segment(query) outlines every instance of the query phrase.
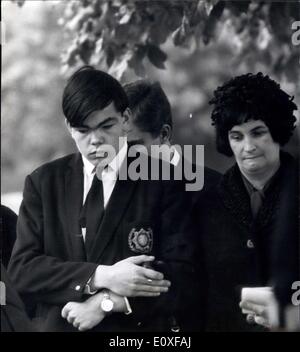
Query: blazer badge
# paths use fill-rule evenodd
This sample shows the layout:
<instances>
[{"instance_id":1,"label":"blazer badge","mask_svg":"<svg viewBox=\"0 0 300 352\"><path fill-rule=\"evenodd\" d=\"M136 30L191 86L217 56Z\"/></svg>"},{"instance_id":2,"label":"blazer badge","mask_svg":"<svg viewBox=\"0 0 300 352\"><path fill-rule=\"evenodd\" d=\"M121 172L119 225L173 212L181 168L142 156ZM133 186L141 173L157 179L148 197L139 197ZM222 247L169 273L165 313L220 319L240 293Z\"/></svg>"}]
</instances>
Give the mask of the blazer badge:
<instances>
[{"instance_id":1,"label":"blazer badge","mask_svg":"<svg viewBox=\"0 0 300 352\"><path fill-rule=\"evenodd\" d=\"M142 228L138 231L134 228L130 231L128 238L128 243L131 250L136 253L150 253L152 249L153 245L153 232L151 228L147 228L147 230L146 230Z\"/></svg>"}]
</instances>

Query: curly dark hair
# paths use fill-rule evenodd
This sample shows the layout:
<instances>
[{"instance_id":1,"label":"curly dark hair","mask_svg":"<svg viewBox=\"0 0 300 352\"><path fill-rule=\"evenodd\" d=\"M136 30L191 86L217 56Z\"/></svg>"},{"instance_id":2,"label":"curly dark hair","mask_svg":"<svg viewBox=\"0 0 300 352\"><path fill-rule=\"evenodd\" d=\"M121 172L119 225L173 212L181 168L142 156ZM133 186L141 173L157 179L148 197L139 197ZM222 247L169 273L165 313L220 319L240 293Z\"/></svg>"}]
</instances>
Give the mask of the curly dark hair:
<instances>
[{"instance_id":1,"label":"curly dark hair","mask_svg":"<svg viewBox=\"0 0 300 352\"><path fill-rule=\"evenodd\" d=\"M233 78L214 91L214 98L208 103L214 106L211 116L212 122L216 129L216 138L217 150L221 153L229 156L233 155L228 139L228 132L233 126L241 124L250 120L262 120L269 129L273 140L282 146L288 142L292 134L295 127L296 118L293 112L297 110L297 106L293 101L294 97L290 96L281 89L279 84L274 81L270 77L260 72L256 74L249 73Z\"/></svg>"}]
</instances>

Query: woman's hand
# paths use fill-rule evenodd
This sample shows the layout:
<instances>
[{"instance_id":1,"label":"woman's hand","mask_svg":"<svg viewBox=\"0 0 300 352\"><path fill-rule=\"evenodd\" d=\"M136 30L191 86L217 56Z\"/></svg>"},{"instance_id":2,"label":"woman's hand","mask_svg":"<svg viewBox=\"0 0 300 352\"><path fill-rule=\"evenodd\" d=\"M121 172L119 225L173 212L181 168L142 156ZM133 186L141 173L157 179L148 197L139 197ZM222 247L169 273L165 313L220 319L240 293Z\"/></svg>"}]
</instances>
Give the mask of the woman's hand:
<instances>
[{"instance_id":1,"label":"woman's hand","mask_svg":"<svg viewBox=\"0 0 300 352\"><path fill-rule=\"evenodd\" d=\"M263 326L267 328L272 328L278 326L278 317L279 319L278 306L273 291L271 287L257 287L253 288L245 288L244 294L242 293L242 299L239 305L243 313L247 315L247 321L254 322L259 325Z\"/></svg>"}]
</instances>

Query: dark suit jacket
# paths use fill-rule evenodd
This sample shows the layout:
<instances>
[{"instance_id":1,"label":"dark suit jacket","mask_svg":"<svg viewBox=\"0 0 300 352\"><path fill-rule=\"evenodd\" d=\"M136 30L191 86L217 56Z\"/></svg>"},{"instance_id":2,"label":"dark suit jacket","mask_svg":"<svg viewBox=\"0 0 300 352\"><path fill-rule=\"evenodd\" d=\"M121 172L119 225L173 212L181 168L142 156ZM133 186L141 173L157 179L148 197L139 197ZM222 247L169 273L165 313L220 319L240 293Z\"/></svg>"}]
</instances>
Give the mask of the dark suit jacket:
<instances>
[{"instance_id":1,"label":"dark suit jacket","mask_svg":"<svg viewBox=\"0 0 300 352\"><path fill-rule=\"evenodd\" d=\"M17 215L9 208L5 206L1 205L1 262L4 266L6 269L8 264L16 237L16 231Z\"/></svg>"},{"instance_id":2,"label":"dark suit jacket","mask_svg":"<svg viewBox=\"0 0 300 352\"><path fill-rule=\"evenodd\" d=\"M1 305L1 332L32 332L36 330L33 325L27 316L25 310L23 303L20 298L14 286L8 276L5 267L1 264L1 280L5 285L5 292L1 292L4 296L0 298L5 298L5 305Z\"/></svg>"},{"instance_id":3,"label":"dark suit jacket","mask_svg":"<svg viewBox=\"0 0 300 352\"><path fill-rule=\"evenodd\" d=\"M192 223L189 223L189 229L184 228L190 239L190 243L193 244L196 255L194 253L195 259L194 265L196 278L188 283L190 294L188 298L189 302L189 309L182 309L178 314L180 320L186 331L202 331L205 329L206 319L206 309L207 293L206 289L207 285L207 274L205 267L203 249L199 239L202 233L202 224L198 222L198 211L201 212L206 205L206 195L215 190L220 180L222 175L218 172L210 168L197 166L181 156L181 161L174 168L182 168L183 181L186 188L190 183L194 184L195 180L190 180L185 177L185 168L193 172L193 174L197 171L198 182L200 182L200 177L204 176L202 189L195 191L187 191L186 196L190 207L193 208L197 203L197 212L190 212Z\"/></svg>"},{"instance_id":4,"label":"dark suit jacket","mask_svg":"<svg viewBox=\"0 0 300 352\"><path fill-rule=\"evenodd\" d=\"M291 297L293 293L292 286L294 281L299 280L300 274L300 198L299 189L300 183L299 160L294 160L286 154L285 157L287 166L283 171L282 177L284 186L282 190L277 212L278 216L276 220L274 235L274 241L272 253L272 280L276 297L280 304L282 310L291 303ZM283 320L280 324L284 325Z\"/></svg>"},{"instance_id":5,"label":"dark suit jacket","mask_svg":"<svg viewBox=\"0 0 300 352\"><path fill-rule=\"evenodd\" d=\"M175 173L178 172L176 169L181 168L182 175L183 179L186 184L194 184L196 180L188 180L185 174L185 169L192 170L193 174L198 171L197 177L204 176L202 189L195 191L188 191L190 197L196 200L202 192L206 192L211 189L215 187L219 182L221 178L222 174L215 170L205 166L196 165L185 158L180 154L180 160L175 167Z\"/></svg>"},{"instance_id":6,"label":"dark suit jacket","mask_svg":"<svg viewBox=\"0 0 300 352\"><path fill-rule=\"evenodd\" d=\"M44 165L36 170L26 178L22 204L20 210L17 230L18 234L9 269L13 280L18 290L22 295L29 296L38 303L37 314L42 320L45 330L56 331L75 330L69 323L60 316L62 307L69 301L81 301L85 299L84 286L99 264L111 265L123 259L136 254L128 247L129 235L132 230L149 229L153 231L154 242L151 254L165 261L167 274L173 283L172 290L161 298L131 299L134 314L128 316L121 314L114 314L106 318L96 329L103 331L125 331L167 329L166 321L176 308L176 303L181 297L179 291L191 271L191 247L181 231L181 227L184 211L187 207L182 201L184 195L182 182L162 181L130 181L117 181L104 215L103 221L91 247L86 262L78 219L82 203L83 185L83 168L80 154L73 154ZM185 274L180 276L180 272Z\"/></svg>"}]
</instances>

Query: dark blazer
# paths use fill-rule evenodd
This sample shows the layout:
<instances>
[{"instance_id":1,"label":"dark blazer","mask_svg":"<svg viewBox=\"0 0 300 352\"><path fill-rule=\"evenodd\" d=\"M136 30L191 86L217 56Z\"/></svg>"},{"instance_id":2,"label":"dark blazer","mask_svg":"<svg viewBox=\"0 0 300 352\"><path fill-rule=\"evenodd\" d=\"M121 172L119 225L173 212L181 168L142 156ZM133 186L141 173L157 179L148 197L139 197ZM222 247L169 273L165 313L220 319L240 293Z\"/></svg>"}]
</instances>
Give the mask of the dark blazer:
<instances>
[{"instance_id":1,"label":"dark blazer","mask_svg":"<svg viewBox=\"0 0 300 352\"><path fill-rule=\"evenodd\" d=\"M290 215L283 218L280 213L284 210L281 205L284 198L287 204L286 193L287 187L293 187L294 196L290 197L293 191L289 190L290 200L297 197L297 187L288 184L291 178L287 176L295 171L295 163L289 155L282 154L281 166L279 171L266 193L264 202L255 221L252 216L249 197L242 180L239 168L235 165L225 173L217 187L206 193L202 192L195 209L194 217L198 222L198 247L201 252L198 256L201 263L201 267L205 268L205 276L208 283L203 287L208 287L205 304L207 313L206 330L211 331L258 331L265 330L257 325L249 325L239 307L241 288L244 287L273 285L275 276L277 281L284 280L285 275L289 275L288 267L295 267L297 242L296 237L300 230L295 224L292 231L283 231L278 235L278 218L282 220L281 229L290 229L290 222L296 224L296 218L289 218L299 216L298 209L295 202L289 207ZM286 257L288 251L284 250L285 259L280 261L278 255L278 244L287 243L281 248L295 248L290 251L290 259ZM277 254L276 265L274 259L273 252ZM278 268L283 265L284 267L279 273Z\"/></svg>"},{"instance_id":2,"label":"dark blazer","mask_svg":"<svg viewBox=\"0 0 300 352\"><path fill-rule=\"evenodd\" d=\"M1 205L1 262L4 266L6 269L8 264L16 238L16 231L17 215L9 208L5 206Z\"/></svg>"},{"instance_id":3,"label":"dark blazer","mask_svg":"<svg viewBox=\"0 0 300 352\"><path fill-rule=\"evenodd\" d=\"M1 332L32 332L36 330L32 323L27 316L25 310L23 303L20 298L14 286L8 276L5 267L1 264L1 281L5 286L5 292L1 292L1 299L5 299L5 305L1 305Z\"/></svg>"},{"instance_id":4,"label":"dark blazer","mask_svg":"<svg viewBox=\"0 0 300 352\"><path fill-rule=\"evenodd\" d=\"M203 331L205 327L206 313L206 307L207 293L206 289L207 283L207 274L204 268L204 256L202 253L203 250L199 241L199 235L202 231L201 226L198 221L199 216L197 212L191 212L191 218L190 229L185 231L189 234L191 244L193 244L195 252L194 254L195 258L194 266L196 279L188 282L190 294L188 298L190 307L193 308L182 310L181 313L181 320L186 328L187 331L195 331L193 332ZM202 189L195 191L186 191L186 197L188 200L189 206L193 208L195 203L197 203L196 207L200 212L205 203L206 195L215 190L222 176L219 172L210 168L204 166L200 171L200 174L204 176ZM187 164L188 169L193 170L193 173L200 169L198 168L188 160L185 158L181 160L183 169L185 164ZM190 183L194 184L195 180L189 181L184 177L185 188ZM179 162L175 168L179 168L180 164Z\"/></svg>"},{"instance_id":5,"label":"dark blazer","mask_svg":"<svg viewBox=\"0 0 300 352\"><path fill-rule=\"evenodd\" d=\"M215 170L207 167L204 167L204 184L203 189L199 192L206 192L212 189L216 189L215 188L219 182L222 176L222 174Z\"/></svg>"},{"instance_id":6,"label":"dark blazer","mask_svg":"<svg viewBox=\"0 0 300 352\"><path fill-rule=\"evenodd\" d=\"M169 328L167 321L175 310L177 300L181 299L180 286L185 284L192 267L190 246L181 229L186 207L182 201L184 195L182 182L163 181L117 180L116 184L106 209L103 220L85 259L84 247L79 226L79 215L82 203L83 185L83 171L81 155L76 153L46 164L36 170L26 178L22 204L20 210L17 230L18 234L9 269L12 278L18 290L22 295L29 296L38 303L37 314L42 322L43 329L49 331L74 331L73 327L65 320L61 318L61 309L68 301L81 301L85 299L84 292L85 285L99 264L110 265L135 254L129 247L129 234L134 230L153 230L153 250L148 254L154 254L156 258L165 261L167 275L174 283L169 293L158 298L132 299L133 315L113 314L98 325L95 330L108 331L164 330ZM185 272L185 276L181 276L179 272ZM126 159L129 165L130 160Z\"/></svg>"},{"instance_id":7,"label":"dark blazer","mask_svg":"<svg viewBox=\"0 0 300 352\"><path fill-rule=\"evenodd\" d=\"M299 161L290 159L285 162L290 166L284 169L282 176L284 187L281 193L277 214L274 236L274 240L272 248L272 271L271 273L276 297L283 311L287 305L291 305L291 297L293 293L292 288L292 283L300 278L300 197L299 188L300 184ZM284 325L283 320L280 324ZM287 159L288 155L284 158Z\"/></svg>"},{"instance_id":8,"label":"dark blazer","mask_svg":"<svg viewBox=\"0 0 300 352\"><path fill-rule=\"evenodd\" d=\"M179 152L180 158L180 159L178 163L175 167L175 174L177 168L182 168L182 174L184 182L188 184L190 183L194 184L195 180L188 180L185 176L185 167L189 170L193 170L193 174L197 170L201 170L200 172L204 177L202 190L193 191L188 192L192 197L197 198L201 191L207 191L212 188L213 188L217 185L221 178L222 174L215 170L205 166L197 166L197 169L195 164L190 162L187 158L184 158Z\"/></svg>"}]
</instances>

